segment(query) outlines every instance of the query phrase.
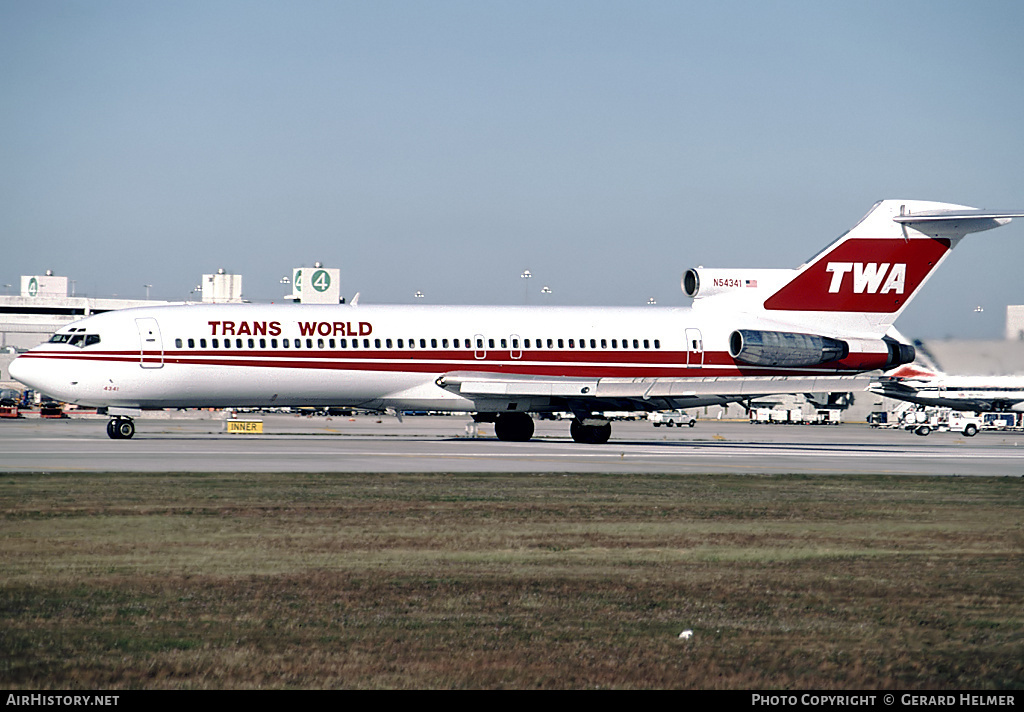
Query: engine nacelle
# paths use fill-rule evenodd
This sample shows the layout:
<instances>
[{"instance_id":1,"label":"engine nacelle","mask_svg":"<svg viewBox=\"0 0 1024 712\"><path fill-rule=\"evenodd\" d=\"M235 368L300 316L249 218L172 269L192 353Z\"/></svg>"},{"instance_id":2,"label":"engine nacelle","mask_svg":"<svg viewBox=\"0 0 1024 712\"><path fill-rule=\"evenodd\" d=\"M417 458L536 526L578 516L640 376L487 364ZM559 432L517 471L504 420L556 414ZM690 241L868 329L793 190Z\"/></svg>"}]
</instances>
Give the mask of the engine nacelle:
<instances>
[{"instance_id":1,"label":"engine nacelle","mask_svg":"<svg viewBox=\"0 0 1024 712\"><path fill-rule=\"evenodd\" d=\"M843 340L810 334L750 330L741 329L731 333L729 341L729 354L736 360L750 365L784 367L808 367L836 361L844 361L843 367L863 371L878 369L887 370L915 360L916 352L913 346L901 343L889 337L881 339L864 339L854 338Z\"/></svg>"},{"instance_id":2,"label":"engine nacelle","mask_svg":"<svg viewBox=\"0 0 1024 712\"><path fill-rule=\"evenodd\" d=\"M797 270L783 269L708 269L700 267L687 270L682 277L681 284L683 292L691 298L700 298L729 293L751 293L755 290L767 290L768 294L773 293L794 276Z\"/></svg>"},{"instance_id":3,"label":"engine nacelle","mask_svg":"<svg viewBox=\"0 0 1024 712\"><path fill-rule=\"evenodd\" d=\"M914 346L899 342L889 337L882 339L888 348L889 360L884 369L894 368L901 365L914 362L916 358L916 350Z\"/></svg>"},{"instance_id":4,"label":"engine nacelle","mask_svg":"<svg viewBox=\"0 0 1024 712\"><path fill-rule=\"evenodd\" d=\"M846 341L809 334L747 330L742 329L732 332L729 341L729 353L731 357L743 363L760 366L807 367L844 359L850 352Z\"/></svg>"}]
</instances>

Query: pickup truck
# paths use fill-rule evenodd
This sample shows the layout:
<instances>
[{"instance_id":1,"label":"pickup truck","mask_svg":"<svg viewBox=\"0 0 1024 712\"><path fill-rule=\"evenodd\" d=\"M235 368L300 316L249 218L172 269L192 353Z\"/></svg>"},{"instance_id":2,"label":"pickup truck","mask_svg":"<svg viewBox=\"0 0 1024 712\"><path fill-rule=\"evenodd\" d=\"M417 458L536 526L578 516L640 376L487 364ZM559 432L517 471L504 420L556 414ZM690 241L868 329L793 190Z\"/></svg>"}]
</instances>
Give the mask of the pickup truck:
<instances>
[{"instance_id":1,"label":"pickup truck","mask_svg":"<svg viewBox=\"0 0 1024 712\"><path fill-rule=\"evenodd\" d=\"M663 424L669 427L675 426L680 427L687 425L690 427L694 427L696 423L696 419L685 412L680 410L666 411L648 413L647 418L655 427L659 427Z\"/></svg>"}]
</instances>

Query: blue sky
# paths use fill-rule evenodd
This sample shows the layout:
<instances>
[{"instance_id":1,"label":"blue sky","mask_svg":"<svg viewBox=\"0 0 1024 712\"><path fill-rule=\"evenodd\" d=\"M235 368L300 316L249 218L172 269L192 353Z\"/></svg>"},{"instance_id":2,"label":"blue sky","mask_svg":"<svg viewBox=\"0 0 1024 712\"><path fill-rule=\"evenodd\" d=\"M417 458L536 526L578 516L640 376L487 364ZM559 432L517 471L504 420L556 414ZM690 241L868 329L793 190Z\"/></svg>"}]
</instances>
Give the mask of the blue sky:
<instances>
[{"instance_id":1,"label":"blue sky","mask_svg":"<svg viewBox=\"0 0 1024 712\"><path fill-rule=\"evenodd\" d=\"M17 287L19 276L50 270L74 279L79 295L134 297L185 299L204 273L221 268L244 275L244 294L255 302L281 299L280 276L317 261L341 269L342 293L376 303L410 303L419 289L430 303L539 304L544 285L553 304L687 304L678 282L687 267L795 267L852 225L880 198L939 200L989 208L1024 208L1024 4L1013 2L683 2L378 0L357 2L0 0L0 279ZM968 237L896 324L910 337L1001 338L1006 303L1024 303L1024 219L1010 226ZM526 268L535 275L528 296L519 275Z\"/></svg>"}]
</instances>

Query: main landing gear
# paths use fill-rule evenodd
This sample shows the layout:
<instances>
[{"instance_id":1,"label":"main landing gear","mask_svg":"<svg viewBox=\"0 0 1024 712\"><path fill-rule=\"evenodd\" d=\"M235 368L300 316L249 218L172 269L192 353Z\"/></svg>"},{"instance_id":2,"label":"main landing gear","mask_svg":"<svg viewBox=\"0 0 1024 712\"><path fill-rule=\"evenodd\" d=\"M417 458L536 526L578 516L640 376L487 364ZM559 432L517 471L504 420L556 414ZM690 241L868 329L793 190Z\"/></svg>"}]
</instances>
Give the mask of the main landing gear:
<instances>
[{"instance_id":1,"label":"main landing gear","mask_svg":"<svg viewBox=\"0 0 1024 712\"><path fill-rule=\"evenodd\" d=\"M570 428L570 434L573 440L578 443L593 444L603 444L608 442L611 432L611 423L607 422L599 425L594 425L586 424L578 418L574 418L571 423Z\"/></svg>"},{"instance_id":2,"label":"main landing gear","mask_svg":"<svg viewBox=\"0 0 1024 712\"><path fill-rule=\"evenodd\" d=\"M495 434L499 440L511 442L525 442L530 440L534 433L534 424L532 419L528 414L520 412L500 413L492 417L495 425ZM577 417L572 420L570 427L570 434L574 442L588 444L603 444L609 441L611 430L610 422L595 418L583 420ZM476 418L480 420L491 419L484 416Z\"/></svg>"},{"instance_id":3,"label":"main landing gear","mask_svg":"<svg viewBox=\"0 0 1024 712\"><path fill-rule=\"evenodd\" d=\"M113 417L107 424L107 435L112 439L130 439L135 433L135 427L132 419L124 417Z\"/></svg>"},{"instance_id":4,"label":"main landing gear","mask_svg":"<svg viewBox=\"0 0 1024 712\"><path fill-rule=\"evenodd\" d=\"M532 418L526 413L511 412L513 413L499 413L495 418L495 433L499 440L514 442L526 442L532 438L534 431L534 424Z\"/></svg>"}]
</instances>

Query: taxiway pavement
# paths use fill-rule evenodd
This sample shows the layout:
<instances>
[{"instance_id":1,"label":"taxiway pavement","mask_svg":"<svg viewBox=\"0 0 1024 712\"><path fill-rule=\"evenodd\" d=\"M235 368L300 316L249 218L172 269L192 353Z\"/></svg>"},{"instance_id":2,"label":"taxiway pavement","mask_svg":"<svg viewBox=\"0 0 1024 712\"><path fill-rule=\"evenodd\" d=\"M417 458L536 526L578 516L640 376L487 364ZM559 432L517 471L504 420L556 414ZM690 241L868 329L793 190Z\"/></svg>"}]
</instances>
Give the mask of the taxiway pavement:
<instances>
[{"instance_id":1,"label":"taxiway pavement","mask_svg":"<svg viewBox=\"0 0 1024 712\"><path fill-rule=\"evenodd\" d=\"M655 428L646 421L614 422L611 442L603 445L584 445L571 442L566 421L537 421L535 439L527 443L498 442L491 424L479 424L474 434L469 417L448 416L388 417L310 417L280 414L253 416L263 421L263 434L227 434L219 414L136 419L137 433L132 440L110 440L105 433L105 418L90 417L55 420L23 419L0 422L0 472L439 472L636 473L869 474L989 476L1024 476L1024 433L981 433L971 439L955 433L934 433L926 438L908 432L874 429L857 423L832 426L754 425L745 422L700 420L694 428Z\"/></svg>"}]
</instances>

